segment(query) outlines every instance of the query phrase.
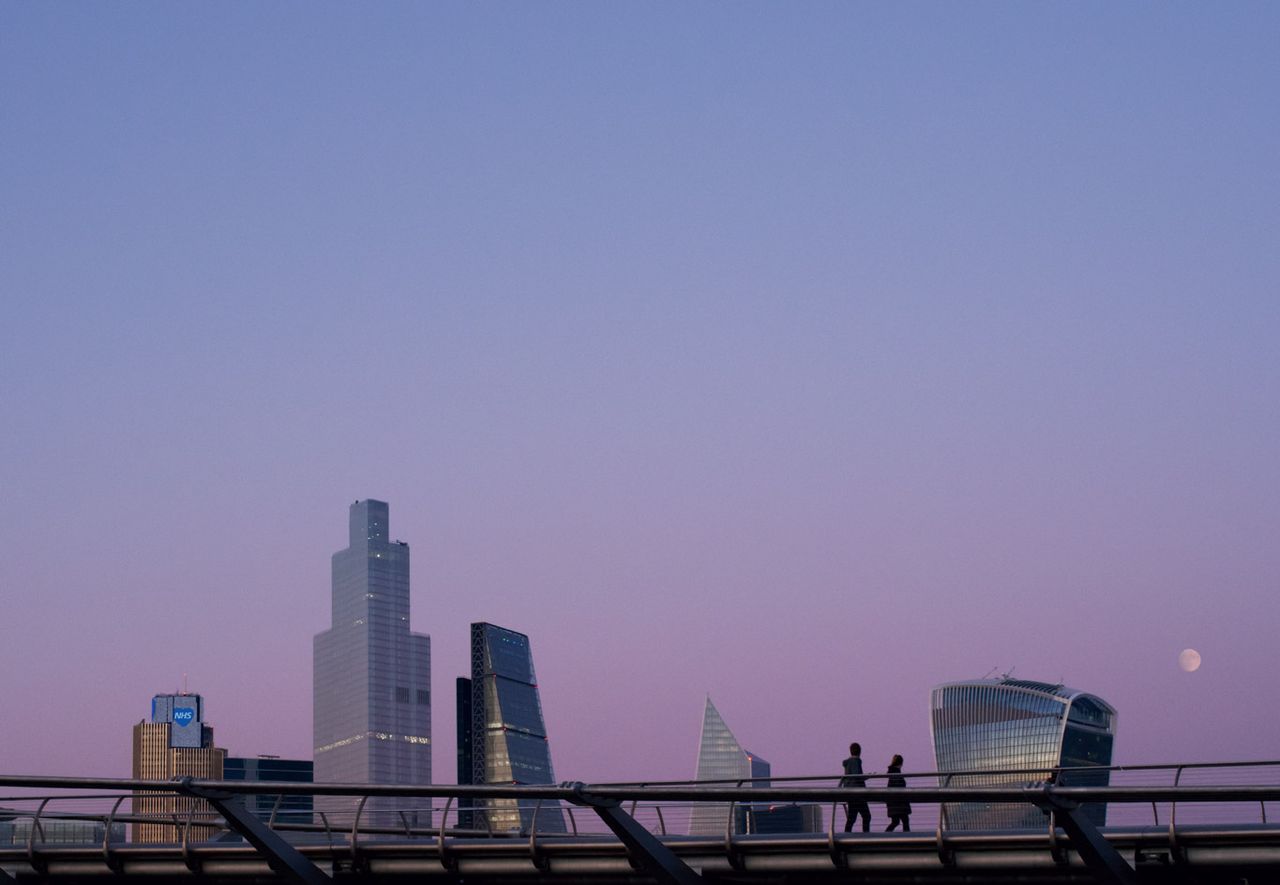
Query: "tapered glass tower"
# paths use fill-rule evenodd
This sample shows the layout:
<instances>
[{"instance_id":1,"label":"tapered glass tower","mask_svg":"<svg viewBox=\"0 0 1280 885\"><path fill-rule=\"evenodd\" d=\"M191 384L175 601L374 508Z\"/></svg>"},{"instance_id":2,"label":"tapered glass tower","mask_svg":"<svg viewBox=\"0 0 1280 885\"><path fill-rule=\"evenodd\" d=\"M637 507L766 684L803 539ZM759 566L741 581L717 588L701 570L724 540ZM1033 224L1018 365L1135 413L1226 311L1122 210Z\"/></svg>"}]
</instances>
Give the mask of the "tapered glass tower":
<instances>
[{"instance_id":1,"label":"tapered glass tower","mask_svg":"<svg viewBox=\"0 0 1280 885\"><path fill-rule=\"evenodd\" d=\"M313 724L315 781L407 785L431 783L430 637L410 632L410 558L408 544L389 540L389 507L384 501L365 500L352 503L349 514L349 545L332 556L332 628L315 636L313 662ZM385 798L368 801L360 821L403 826L405 812L410 823L429 824L425 800ZM355 803L326 798L322 803L327 811Z\"/></svg>"},{"instance_id":2,"label":"tapered glass tower","mask_svg":"<svg viewBox=\"0 0 1280 885\"><path fill-rule=\"evenodd\" d=\"M1091 771L1087 768L1110 766L1116 726L1116 711L1101 698L1057 684L1005 678L939 685L932 692L931 727L937 771L975 773L943 776L945 786L1022 786L1054 776L1060 786L1105 786L1110 782L1107 769ZM1033 805L1004 803L949 803L944 806L946 824L951 829L1045 828L1046 816ZM1081 807L1097 826L1105 825L1106 803L1087 803Z\"/></svg>"},{"instance_id":3,"label":"tapered glass tower","mask_svg":"<svg viewBox=\"0 0 1280 885\"><path fill-rule=\"evenodd\" d=\"M471 678L457 680L459 784L553 784L555 780L529 641L527 635L486 623L471 624ZM565 819L558 803L527 800L493 799L468 802L460 815L461 826L497 830L566 832Z\"/></svg>"},{"instance_id":4,"label":"tapered glass tower","mask_svg":"<svg viewBox=\"0 0 1280 885\"><path fill-rule=\"evenodd\" d=\"M697 781L749 781L742 786L767 787L769 781L757 779L769 777L771 772L769 763L757 755L745 750L732 733L708 696L705 703L696 774ZM728 830L730 807L728 803L699 803L691 812L689 835L725 835ZM735 821L735 830L743 832L743 826ZM721 786L735 786L730 782Z\"/></svg>"}]
</instances>

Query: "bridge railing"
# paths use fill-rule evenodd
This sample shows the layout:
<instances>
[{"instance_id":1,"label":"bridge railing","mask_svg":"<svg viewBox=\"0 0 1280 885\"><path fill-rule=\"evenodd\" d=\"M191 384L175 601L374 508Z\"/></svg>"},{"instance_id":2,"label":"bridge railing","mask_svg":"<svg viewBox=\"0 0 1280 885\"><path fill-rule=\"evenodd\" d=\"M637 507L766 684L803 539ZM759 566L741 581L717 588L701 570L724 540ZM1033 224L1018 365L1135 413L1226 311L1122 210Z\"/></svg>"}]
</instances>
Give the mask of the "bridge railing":
<instances>
[{"instance_id":1,"label":"bridge railing","mask_svg":"<svg viewBox=\"0 0 1280 885\"><path fill-rule=\"evenodd\" d=\"M650 833L662 837L732 838L787 833L843 833L846 801L863 797L869 802L875 831L886 825L885 803L904 799L911 803L911 830L943 832L965 827L959 809L1017 807L1030 828L1048 829L1050 819L1033 801L1044 789L1093 807L1104 807L1107 827L1173 827L1221 824L1270 824L1280 822L1280 761L1259 761L970 772L913 772L903 774L906 789L889 789L885 772L868 772L866 790L840 789L838 776L776 777L763 781L658 781L569 786L404 787L229 781L176 782L78 778L0 777L0 844L0 848L68 844L195 844L239 839L225 818L187 791L191 785L254 798L255 814L294 844L358 845L363 841L593 836L610 833L599 813L577 802L583 792L612 801ZM311 809L298 807L300 796L315 803ZM1104 772L1107 786L1095 785Z\"/></svg>"}]
</instances>

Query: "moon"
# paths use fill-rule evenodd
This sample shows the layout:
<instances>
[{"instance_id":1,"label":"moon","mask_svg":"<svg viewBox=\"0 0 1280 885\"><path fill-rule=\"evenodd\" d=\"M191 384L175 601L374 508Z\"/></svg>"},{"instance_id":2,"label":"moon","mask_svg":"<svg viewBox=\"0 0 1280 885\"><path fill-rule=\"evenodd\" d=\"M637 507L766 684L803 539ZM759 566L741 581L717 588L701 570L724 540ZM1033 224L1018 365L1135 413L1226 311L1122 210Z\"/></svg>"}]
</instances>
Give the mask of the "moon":
<instances>
[{"instance_id":1,"label":"moon","mask_svg":"<svg viewBox=\"0 0 1280 885\"><path fill-rule=\"evenodd\" d=\"M1200 653L1196 650L1192 648L1187 648L1182 650L1178 656L1178 664L1181 669L1186 672L1194 672L1200 667L1202 660Z\"/></svg>"}]
</instances>

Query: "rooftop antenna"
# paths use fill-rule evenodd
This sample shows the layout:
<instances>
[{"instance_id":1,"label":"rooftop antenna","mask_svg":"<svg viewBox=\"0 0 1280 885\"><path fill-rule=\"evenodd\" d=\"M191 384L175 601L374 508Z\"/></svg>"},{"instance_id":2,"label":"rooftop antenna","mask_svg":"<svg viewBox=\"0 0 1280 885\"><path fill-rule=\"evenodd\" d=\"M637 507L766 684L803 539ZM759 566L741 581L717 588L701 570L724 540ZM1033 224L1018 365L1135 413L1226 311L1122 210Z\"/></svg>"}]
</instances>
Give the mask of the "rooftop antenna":
<instances>
[{"instance_id":1,"label":"rooftop antenna","mask_svg":"<svg viewBox=\"0 0 1280 885\"><path fill-rule=\"evenodd\" d=\"M998 667L993 667L985 673L981 678L983 680L989 679L993 674L997 672Z\"/></svg>"},{"instance_id":2,"label":"rooftop antenna","mask_svg":"<svg viewBox=\"0 0 1280 885\"><path fill-rule=\"evenodd\" d=\"M188 675L185 671L182 676L182 694L187 696L188 692Z\"/></svg>"}]
</instances>

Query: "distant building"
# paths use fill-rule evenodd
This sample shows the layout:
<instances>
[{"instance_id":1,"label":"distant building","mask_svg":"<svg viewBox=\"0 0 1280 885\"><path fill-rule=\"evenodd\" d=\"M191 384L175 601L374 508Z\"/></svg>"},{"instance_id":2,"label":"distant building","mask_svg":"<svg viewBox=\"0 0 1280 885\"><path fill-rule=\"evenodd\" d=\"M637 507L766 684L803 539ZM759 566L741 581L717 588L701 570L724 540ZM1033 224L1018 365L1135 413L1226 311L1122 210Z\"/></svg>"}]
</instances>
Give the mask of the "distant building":
<instances>
[{"instance_id":1,"label":"distant building","mask_svg":"<svg viewBox=\"0 0 1280 885\"><path fill-rule=\"evenodd\" d=\"M133 727L133 777L137 779L170 780L181 777L204 779L222 779L224 771L225 750L213 746L213 728L204 721L203 700L199 694L158 695L153 698L151 720L141 722ZM184 829L190 824L189 841L208 841L219 832L218 828L200 823L218 817L205 801L165 793L135 791L133 795L133 814L138 815L154 815L166 818L173 823L136 823L132 825L133 842L170 843L181 841Z\"/></svg>"},{"instance_id":2,"label":"distant building","mask_svg":"<svg viewBox=\"0 0 1280 885\"><path fill-rule=\"evenodd\" d=\"M46 813L42 815L34 844L80 844L102 846L107 827L100 821L70 820ZM25 846L29 842L34 824L34 818L31 812L0 808L0 846L18 845ZM124 843L126 836L126 827L124 823L112 823L109 843Z\"/></svg>"},{"instance_id":3,"label":"distant building","mask_svg":"<svg viewBox=\"0 0 1280 885\"><path fill-rule=\"evenodd\" d=\"M259 756L255 757L226 757L224 764L224 780L257 781L288 783L312 783L314 779L314 763L310 760L283 759L275 756ZM252 794L244 797L246 807L264 822L311 824L313 820L313 797L307 795Z\"/></svg>"},{"instance_id":4,"label":"distant building","mask_svg":"<svg viewBox=\"0 0 1280 885\"><path fill-rule=\"evenodd\" d=\"M455 685L456 762L456 778L458 784L472 784L474 780L471 719L472 683L470 677L457 677ZM472 810L473 801L467 797L461 797L458 801L457 826L462 829L473 829L475 822Z\"/></svg>"},{"instance_id":5,"label":"distant building","mask_svg":"<svg viewBox=\"0 0 1280 885\"><path fill-rule=\"evenodd\" d=\"M823 808L817 804L786 803L782 804L748 803L735 806L735 832L746 834L775 834L823 832Z\"/></svg>"},{"instance_id":6,"label":"distant building","mask_svg":"<svg viewBox=\"0 0 1280 885\"><path fill-rule=\"evenodd\" d=\"M1018 774L963 774L941 779L944 786L1021 785L1049 778L1059 767L1110 766L1116 726L1116 710L1099 697L1058 684L1005 678L944 684L932 689L931 732L938 772L1024 771ZM1046 816L1032 805L1007 803L947 803L944 807L947 826L952 829L1045 828ZM1062 772L1057 781L1061 785L1102 786L1109 784L1108 770ZM1106 803L1084 804L1083 809L1096 826L1105 825Z\"/></svg>"},{"instance_id":7,"label":"distant building","mask_svg":"<svg viewBox=\"0 0 1280 885\"><path fill-rule=\"evenodd\" d=\"M471 678L457 680L459 784L554 784L555 780L528 636L486 623L471 624ZM559 803L516 800L475 800L461 812L460 825L499 830L533 830L535 823L537 832L566 832L565 821Z\"/></svg>"},{"instance_id":8,"label":"distant building","mask_svg":"<svg viewBox=\"0 0 1280 885\"><path fill-rule=\"evenodd\" d=\"M389 507L384 501L357 501L349 507L349 546L332 555L332 628L315 636L313 662L313 716L314 778L316 782L397 785L425 785L431 783L430 637L410 631L410 546L389 540ZM388 797L370 799L363 809L361 824L389 826L430 826L430 800ZM358 800L339 797L319 800L327 812L348 813L344 823L349 826Z\"/></svg>"},{"instance_id":9,"label":"distant building","mask_svg":"<svg viewBox=\"0 0 1280 885\"><path fill-rule=\"evenodd\" d=\"M722 781L721 786L734 787L736 781L743 781L743 787L767 787L771 771L769 763L759 756L744 749L734 736L708 696L705 703L699 747L696 775L697 781ZM691 811L689 835L724 835L729 829L729 803L698 803ZM746 817L735 821L735 832L745 832Z\"/></svg>"}]
</instances>

